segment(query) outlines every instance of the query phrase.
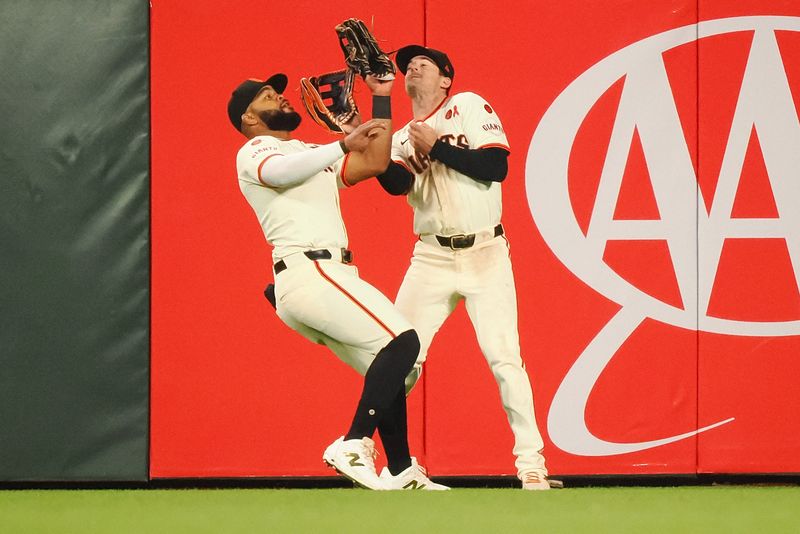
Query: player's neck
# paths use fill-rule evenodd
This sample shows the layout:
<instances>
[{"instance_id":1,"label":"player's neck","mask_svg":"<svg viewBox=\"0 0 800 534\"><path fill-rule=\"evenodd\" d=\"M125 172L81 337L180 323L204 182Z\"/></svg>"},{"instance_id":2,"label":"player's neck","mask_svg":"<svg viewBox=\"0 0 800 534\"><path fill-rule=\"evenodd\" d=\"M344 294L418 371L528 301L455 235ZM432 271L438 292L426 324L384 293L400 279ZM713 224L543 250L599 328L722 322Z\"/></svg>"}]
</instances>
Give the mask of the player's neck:
<instances>
[{"instance_id":1,"label":"player's neck","mask_svg":"<svg viewBox=\"0 0 800 534\"><path fill-rule=\"evenodd\" d=\"M284 140L290 140L291 138L291 132L287 131L277 131L269 130L267 131L269 132L264 135L268 135Z\"/></svg>"},{"instance_id":2,"label":"player's neck","mask_svg":"<svg viewBox=\"0 0 800 534\"><path fill-rule=\"evenodd\" d=\"M246 132L246 136L250 139L257 136L271 136L283 140L291 140L291 132L287 131L277 131L269 129L264 126L259 127L255 127Z\"/></svg>"},{"instance_id":3,"label":"player's neck","mask_svg":"<svg viewBox=\"0 0 800 534\"><path fill-rule=\"evenodd\" d=\"M414 98L412 98L412 109L415 120L424 120L436 110L448 96L437 91L429 94L416 94Z\"/></svg>"}]
</instances>

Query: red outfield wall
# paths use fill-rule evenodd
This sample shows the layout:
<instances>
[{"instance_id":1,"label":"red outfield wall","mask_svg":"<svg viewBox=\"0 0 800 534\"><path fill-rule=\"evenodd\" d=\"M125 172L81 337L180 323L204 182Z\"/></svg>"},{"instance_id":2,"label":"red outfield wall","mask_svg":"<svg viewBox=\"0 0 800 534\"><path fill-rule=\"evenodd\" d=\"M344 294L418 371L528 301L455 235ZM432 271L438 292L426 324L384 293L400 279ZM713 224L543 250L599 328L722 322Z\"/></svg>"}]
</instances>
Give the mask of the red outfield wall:
<instances>
[{"instance_id":1,"label":"red outfield wall","mask_svg":"<svg viewBox=\"0 0 800 534\"><path fill-rule=\"evenodd\" d=\"M236 182L234 158L242 140L227 121L224 104L239 80L284 71L291 77L287 93L298 106L298 78L342 67L333 27L346 15L370 21L388 51L413 42L447 50L456 67L455 91L475 91L490 101L502 120L512 148L509 177L504 184L504 221L512 246L519 301L521 341L552 474L612 474L800 472L799 392L795 378L800 370L800 120L800 7L793 1L701 1L519 3L511 10L493 9L484 2L346 2L333 8L303 1L277 10L260 2L240 0L214 6L187 2L152 3L152 231L153 241L151 477L322 475L321 450L348 426L361 379L327 352L284 327L260 293L271 277L269 248ZM461 305L431 346L423 383L410 395L412 450L435 475L513 474L512 440L494 383ZM410 207L369 182L341 193L344 215L361 275L393 298L408 264L413 244ZM393 101L396 128L411 117L401 82L396 84ZM332 139L307 119L297 132L300 139L322 142ZM358 98L370 109L362 87Z\"/></svg>"}]
</instances>

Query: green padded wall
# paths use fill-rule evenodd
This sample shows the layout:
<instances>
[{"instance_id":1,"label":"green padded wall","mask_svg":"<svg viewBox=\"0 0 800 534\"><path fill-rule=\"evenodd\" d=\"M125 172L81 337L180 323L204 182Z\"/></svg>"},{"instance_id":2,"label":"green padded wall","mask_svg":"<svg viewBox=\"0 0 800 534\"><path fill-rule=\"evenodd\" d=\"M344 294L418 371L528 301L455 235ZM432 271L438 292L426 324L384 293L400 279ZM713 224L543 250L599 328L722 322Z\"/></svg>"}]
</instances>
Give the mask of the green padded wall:
<instances>
[{"instance_id":1,"label":"green padded wall","mask_svg":"<svg viewBox=\"0 0 800 534\"><path fill-rule=\"evenodd\" d=\"M145 0L4 0L0 5L0 174L0 480L147 480L148 466L149 354L149 3Z\"/></svg>"}]
</instances>

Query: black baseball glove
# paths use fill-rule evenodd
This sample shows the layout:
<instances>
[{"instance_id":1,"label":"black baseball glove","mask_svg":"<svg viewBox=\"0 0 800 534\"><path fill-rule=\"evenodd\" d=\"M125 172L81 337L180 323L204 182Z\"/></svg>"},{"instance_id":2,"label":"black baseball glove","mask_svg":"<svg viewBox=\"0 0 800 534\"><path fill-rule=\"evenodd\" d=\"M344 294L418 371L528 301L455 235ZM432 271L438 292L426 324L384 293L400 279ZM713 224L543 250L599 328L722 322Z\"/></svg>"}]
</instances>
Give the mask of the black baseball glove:
<instances>
[{"instance_id":1,"label":"black baseball glove","mask_svg":"<svg viewBox=\"0 0 800 534\"><path fill-rule=\"evenodd\" d=\"M350 121L358 112L353 95L354 73L351 69L346 69L300 80L301 85L302 101L306 110L315 122L332 133L343 133L342 125Z\"/></svg>"},{"instance_id":2,"label":"black baseball glove","mask_svg":"<svg viewBox=\"0 0 800 534\"><path fill-rule=\"evenodd\" d=\"M395 66L386 53L381 50L375 38L365 24L360 20L352 18L344 21L335 28L348 68L358 73L363 77L371 75L381 80L392 80L395 76Z\"/></svg>"}]
</instances>

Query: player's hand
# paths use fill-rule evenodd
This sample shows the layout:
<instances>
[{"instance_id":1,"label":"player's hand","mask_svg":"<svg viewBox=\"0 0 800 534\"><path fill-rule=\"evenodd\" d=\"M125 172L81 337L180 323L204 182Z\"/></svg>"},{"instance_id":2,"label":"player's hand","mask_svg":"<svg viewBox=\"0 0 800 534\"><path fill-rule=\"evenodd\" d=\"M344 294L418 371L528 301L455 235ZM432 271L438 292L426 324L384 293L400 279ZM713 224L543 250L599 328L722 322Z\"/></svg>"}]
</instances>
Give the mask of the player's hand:
<instances>
[{"instance_id":1,"label":"player's hand","mask_svg":"<svg viewBox=\"0 0 800 534\"><path fill-rule=\"evenodd\" d=\"M425 123L420 121L416 121L411 123L408 136L412 146L418 154L428 155L437 139L437 135L434 129L429 126Z\"/></svg>"},{"instance_id":2,"label":"player's hand","mask_svg":"<svg viewBox=\"0 0 800 534\"><path fill-rule=\"evenodd\" d=\"M344 142L349 151L359 152L363 152L367 147L372 139L379 135L381 131L386 130L386 123L379 120L372 119L358 126L344 138Z\"/></svg>"},{"instance_id":3,"label":"player's hand","mask_svg":"<svg viewBox=\"0 0 800 534\"><path fill-rule=\"evenodd\" d=\"M371 75L367 75L364 80L374 96L390 96L394 80L380 80Z\"/></svg>"},{"instance_id":4,"label":"player's hand","mask_svg":"<svg viewBox=\"0 0 800 534\"><path fill-rule=\"evenodd\" d=\"M348 122L340 125L343 132L346 135L352 132L357 127L362 124L361 118L359 113L356 113Z\"/></svg>"}]
</instances>

